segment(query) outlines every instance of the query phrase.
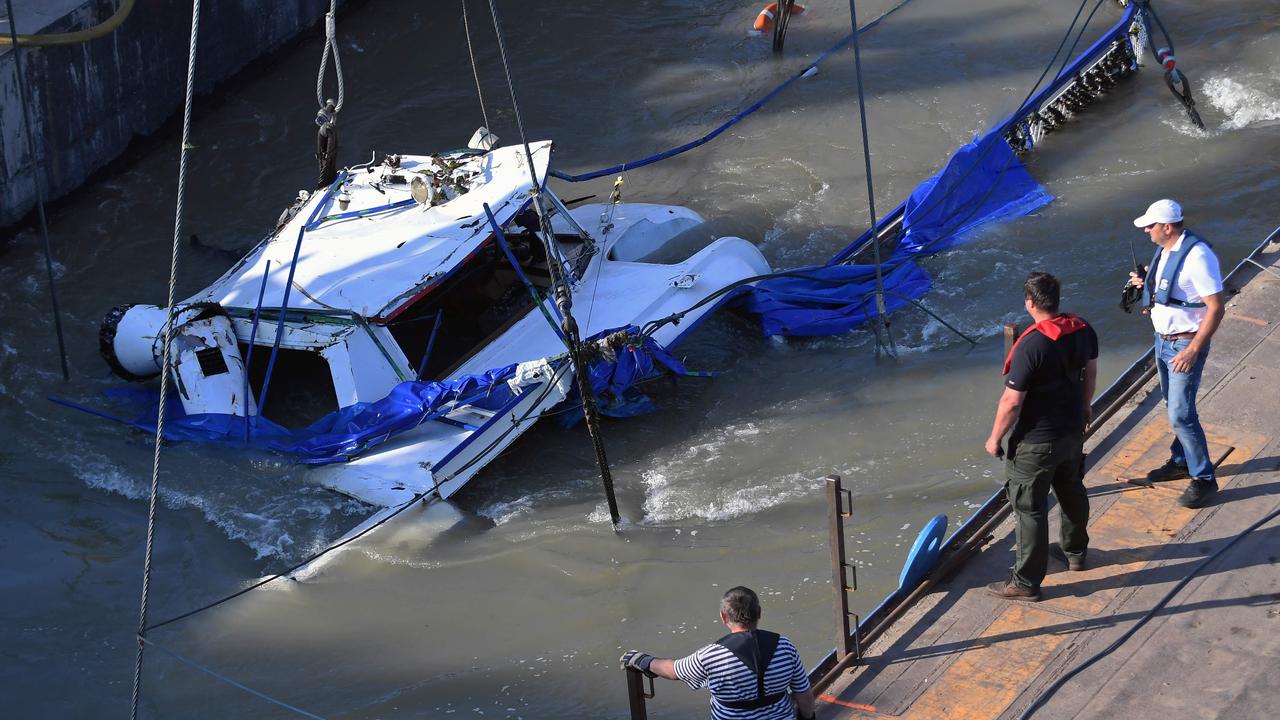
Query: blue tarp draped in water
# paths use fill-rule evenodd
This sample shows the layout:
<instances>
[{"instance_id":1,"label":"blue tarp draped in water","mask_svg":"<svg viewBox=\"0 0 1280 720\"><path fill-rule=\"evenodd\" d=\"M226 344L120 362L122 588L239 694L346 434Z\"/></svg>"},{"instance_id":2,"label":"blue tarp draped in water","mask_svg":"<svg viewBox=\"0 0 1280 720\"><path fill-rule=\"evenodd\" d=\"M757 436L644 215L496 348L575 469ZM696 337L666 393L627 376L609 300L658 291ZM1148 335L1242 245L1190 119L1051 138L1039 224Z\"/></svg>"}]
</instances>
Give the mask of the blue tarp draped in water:
<instances>
[{"instance_id":1,"label":"blue tarp draped in water","mask_svg":"<svg viewBox=\"0 0 1280 720\"><path fill-rule=\"evenodd\" d=\"M947 250L966 241L968 233L982 224L1022 216L1052 201L1052 197L1028 173L1004 139L1002 127L960 148L938 174L919 184L903 207L903 239L883 265L886 309L893 311L926 294L931 285L927 274L917 263L915 258ZM843 249L827 265L790 271L810 275L812 279L789 277L769 278L744 291L741 302L747 311L759 315L765 335L818 336L841 334L859 326L874 314L875 281L874 266L841 265L859 244L870 237L870 232Z\"/></svg>"},{"instance_id":2,"label":"blue tarp draped in water","mask_svg":"<svg viewBox=\"0 0 1280 720\"><path fill-rule=\"evenodd\" d=\"M515 364L447 381L410 381L397 384L387 396L375 402L361 403L332 412L304 428L290 430L258 415L249 419L249 447L282 452L308 464L343 462L405 430L447 414L455 405L468 404L491 410L501 409L516 397L506 382L515 375ZM635 342L638 329L631 327L632 342L616 349L615 357L597 357L588 364L588 377L603 409L613 416L637 415L654 407L633 388L635 383L663 372L685 375L682 363L649 337ZM244 416L220 414L186 414L176 393L171 393L166 404L165 438L176 441L223 442L244 447L246 423ZM154 387L109 389L106 394L120 411L135 416L128 424L153 433L160 395ZM614 332L608 331L592 337L589 342ZM569 362L564 357L552 364Z\"/></svg>"},{"instance_id":3,"label":"blue tarp draped in water","mask_svg":"<svg viewBox=\"0 0 1280 720\"><path fill-rule=\"evenodd\" d=\"M917 186L904 205L904 235L898 250L908 255L917 255L938 253L964 242L966 233L984 223L1009 219L1027 214L1051 202L1053 198L1027 172L999 131L993 131L956 151L942 171Z\"/></svg>"},{"instance_id":4,"label":"blue tarp draped in water","mask_svg":"<svg viewBox=\"0 0 1280 720\"><path fill-rule=\"evenodd\" d=\"M467 375L455 380L432 382L401 382L387 396L377 401L357 404L331 412L305 428L290 430L260 416L250 417L249 447L272 450L295 456L300 462L318 464L343 461L397 433L444 414L458 401L491 409L499 408L513 397L506 380L514 375L515 364L477 375ZM176 393L171 393L166 406L165 437L170 440L234 443L243 446L245 439L245 417L223 414L186 414ZM130 425L154 433L159 394L154 388L120 388L105 393L118 405L138 414Z\"/></svg>"},{"instance_id":5,"label":"blue tarp draped in water","mask_svg":"<svg viewBox=\"0 0 1280 720\"><path fill-rule=\"evenodd\" d=\"M859 325L875 314L875 267L863 265L827 265L790 271L807 277L777 277L760 283L743 299L743 306L748 312L759 315L765 335L816 336L839 334ZM886 308L890 311L906 306L907 301L899 297L916 298L926 294L930 285L928 274L914 262L905 259L883 267L883 280L886 291Z\"/></svg>"}]
</instances>

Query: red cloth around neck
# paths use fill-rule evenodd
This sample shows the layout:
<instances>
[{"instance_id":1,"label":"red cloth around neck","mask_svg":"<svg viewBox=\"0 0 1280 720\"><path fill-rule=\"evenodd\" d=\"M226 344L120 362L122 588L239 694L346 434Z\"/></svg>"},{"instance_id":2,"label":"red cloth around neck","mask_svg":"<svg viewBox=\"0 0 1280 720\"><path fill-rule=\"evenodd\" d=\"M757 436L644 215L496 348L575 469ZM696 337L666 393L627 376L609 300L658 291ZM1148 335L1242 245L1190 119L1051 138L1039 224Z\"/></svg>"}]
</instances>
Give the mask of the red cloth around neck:
<instances>
[{"instance_id":1,"label":"red cloth around neck","mask_svg":"<svg viewBox=\"0 0 1280 720\"><path fill-rule=\"evenodd\" d=\"M1049 339L1055 341L1064 336L1086 328L1085 322L1076 315L1069 313L1063 313L1058 315L1038 322L1025 330L1011 348L1004 364L1003 374L1007 375L1010 370L1013 353L1019 343L1033 331L1038 331Z\"/></svg>"}]
</instances>

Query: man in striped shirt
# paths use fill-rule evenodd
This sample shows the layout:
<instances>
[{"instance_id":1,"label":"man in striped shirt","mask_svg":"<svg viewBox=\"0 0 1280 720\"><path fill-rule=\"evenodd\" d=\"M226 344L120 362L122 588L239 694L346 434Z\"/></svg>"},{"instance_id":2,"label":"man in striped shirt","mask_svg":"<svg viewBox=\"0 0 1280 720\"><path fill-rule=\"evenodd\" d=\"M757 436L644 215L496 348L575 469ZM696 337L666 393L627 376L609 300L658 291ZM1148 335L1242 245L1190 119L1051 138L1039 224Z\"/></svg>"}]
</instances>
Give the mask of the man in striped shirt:
<instances>
[{"instance_id":1,"label":"man in striped shirt","mask_svg":"<svg viewBox=\"0 0 1280 720\"><path fill-rule=\"evenodd\" d=\"M728 635L680 660L659 658L634 650L627 651L621 658L622 668L635 668L647 676L685 681L692 689L710 688L712 716L715 720L812 720L815 716L814 699L808 678L795 647L788 638L772 632L756 629L761 612L758 596L751 590L740 586L726 592L720 603L720 621L731 631Z\"/></svg>"}]
</instances>

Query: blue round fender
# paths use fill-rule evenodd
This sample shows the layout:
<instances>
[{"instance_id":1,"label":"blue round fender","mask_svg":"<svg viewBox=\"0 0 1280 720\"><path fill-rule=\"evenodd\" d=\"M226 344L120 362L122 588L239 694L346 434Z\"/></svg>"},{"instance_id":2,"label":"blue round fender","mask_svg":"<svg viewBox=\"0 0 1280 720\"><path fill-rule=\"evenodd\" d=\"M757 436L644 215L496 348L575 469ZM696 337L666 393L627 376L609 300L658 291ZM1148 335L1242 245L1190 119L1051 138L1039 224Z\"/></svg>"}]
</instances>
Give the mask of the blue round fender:
<instances>
[{"instance_id":1,"label":"blue round fender","mask_svg":"<svg viewBox=\"0 0 1280 720\"><path fill-rule=\"evenodd\" d=\"M940 514L931 519L921 530L908 555L900 575L899 588L913 588L934 568L938 560L948 524L946 515Z\"/></svg>"}]
</instances>

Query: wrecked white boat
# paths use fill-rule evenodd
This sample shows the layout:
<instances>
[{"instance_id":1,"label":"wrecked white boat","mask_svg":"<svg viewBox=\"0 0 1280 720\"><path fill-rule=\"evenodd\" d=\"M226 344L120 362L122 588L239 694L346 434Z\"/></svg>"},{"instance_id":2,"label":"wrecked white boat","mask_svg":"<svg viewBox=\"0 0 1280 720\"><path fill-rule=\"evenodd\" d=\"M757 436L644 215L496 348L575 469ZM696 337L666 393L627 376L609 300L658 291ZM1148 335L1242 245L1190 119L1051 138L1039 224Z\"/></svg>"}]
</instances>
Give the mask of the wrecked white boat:
<instances>
[{"instance_id":1,"label":"wrecked white boat","mask_svg":"<svg viewBox=\"0 0 1280 720\"><path fill-rule=\"evenodd\" d=\"M645 261L704 220L683 207L613 202L568 208L549 189L541 188L554 237L543 237L533 205L533 176L545 180L553 144L544 142L521 146L423 156L397 156L344 171L329 189L301 195L271 235L209 287L182 302L175 317L172 377L181 410L165 434L180 439L219 434L301 454L303 461L319 464L310 476L329 488L373 505L391 507L420 496L448 498L551 408L573 397L574 377L559 330L553 285L558 277L568 287L583 339L621 328L634 329L597 342L606 358L640 348L634 328L690 308L736 283L770 271L756 246L737 237L722 237L677 263ZM103 323L102 354L121 377L142 381L160 373L164 307L118 306ZM725 294L685 314L681 323L658 326L647 340L668 348L729 296Z\"/></svg>"}]
</instances>

